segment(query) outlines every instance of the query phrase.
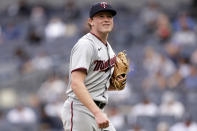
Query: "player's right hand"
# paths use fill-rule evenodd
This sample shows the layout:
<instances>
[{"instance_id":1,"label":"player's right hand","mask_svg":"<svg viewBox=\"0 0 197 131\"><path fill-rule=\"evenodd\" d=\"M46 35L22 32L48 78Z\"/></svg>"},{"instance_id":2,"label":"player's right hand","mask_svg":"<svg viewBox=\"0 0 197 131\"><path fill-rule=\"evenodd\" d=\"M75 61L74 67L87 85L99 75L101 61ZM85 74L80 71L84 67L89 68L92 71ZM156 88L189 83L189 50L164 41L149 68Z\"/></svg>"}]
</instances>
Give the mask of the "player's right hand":
<instances>
[{"instance_id":1,"label":"player's right hand","mask_svg":"<svg viewBox=\"0 0 197 131\"><path fill-rule=\"evenodd\" d=\"M109 121L106 115L102 112L97 112L99 113L95 114L95 119L99 128L107 128L109 125Z\"/></svg>"}]
</instances>

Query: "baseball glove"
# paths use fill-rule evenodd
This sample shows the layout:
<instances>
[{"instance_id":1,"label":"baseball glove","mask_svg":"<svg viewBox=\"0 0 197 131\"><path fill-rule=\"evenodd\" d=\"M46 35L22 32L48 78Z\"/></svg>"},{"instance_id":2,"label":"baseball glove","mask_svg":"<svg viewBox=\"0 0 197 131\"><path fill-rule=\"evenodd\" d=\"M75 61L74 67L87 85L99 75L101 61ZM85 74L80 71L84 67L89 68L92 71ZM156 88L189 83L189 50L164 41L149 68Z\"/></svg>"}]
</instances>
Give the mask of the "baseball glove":
<instances>
[{"instance_id":1,"label":"baseball glove","mask_svg":"<svg viewBox=\"0 0 197 131\"><path fill-rule=\"evenodd\" d=\"M125 52L123 51L124 52L119 52L117 56L116 57L116 61L114 66L114 70L113 74L111 78L111 83L115 88L116 90L120 90L124 89L124 88L126 84L127 76L128 71L129 73L129 63L126 56Z\"/></svg>"}]
</instances>

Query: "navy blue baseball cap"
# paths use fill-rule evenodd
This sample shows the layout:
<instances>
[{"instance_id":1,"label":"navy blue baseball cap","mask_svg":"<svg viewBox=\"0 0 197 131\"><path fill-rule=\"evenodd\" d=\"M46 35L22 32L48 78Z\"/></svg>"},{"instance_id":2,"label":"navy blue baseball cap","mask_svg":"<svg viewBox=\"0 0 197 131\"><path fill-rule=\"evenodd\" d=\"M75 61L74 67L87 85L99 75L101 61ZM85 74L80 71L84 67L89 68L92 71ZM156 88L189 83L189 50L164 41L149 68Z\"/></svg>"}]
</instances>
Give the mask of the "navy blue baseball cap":
<instances>
[{"instance_id":1,"label":"navy blue baseball cap","mask_svg":"<svg viewBox=\"0 0 197 131\"><path fill-rule=\"evenodd\" d=\"M106 11L111 12L112 16L115 16L117 13L115 9L113 9L111 5L106 2L102 2L92 5L92 6L90 10L89 15L90 18L94 17L97 13L104 11Z\"/></svg>"}]
</instances>

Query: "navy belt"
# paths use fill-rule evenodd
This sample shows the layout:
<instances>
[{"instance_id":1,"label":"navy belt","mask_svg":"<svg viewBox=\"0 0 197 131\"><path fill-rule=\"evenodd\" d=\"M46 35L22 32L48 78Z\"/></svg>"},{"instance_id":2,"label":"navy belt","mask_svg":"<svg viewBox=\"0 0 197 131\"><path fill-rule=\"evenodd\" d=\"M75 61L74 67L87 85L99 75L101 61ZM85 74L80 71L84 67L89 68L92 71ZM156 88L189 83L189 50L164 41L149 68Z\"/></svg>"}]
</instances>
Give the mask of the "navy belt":
<instances>
[{"instance_id":1,"label":"navy belt","mask_svg":"<svg viewBox=\"0 0 197 131\"><path fill-rule=\"evenodd\" d=\"M95 104L101 109L103 109L105 106L107 104L99 101L95 101L94 99Z\"/></svg>"}]
</instances>

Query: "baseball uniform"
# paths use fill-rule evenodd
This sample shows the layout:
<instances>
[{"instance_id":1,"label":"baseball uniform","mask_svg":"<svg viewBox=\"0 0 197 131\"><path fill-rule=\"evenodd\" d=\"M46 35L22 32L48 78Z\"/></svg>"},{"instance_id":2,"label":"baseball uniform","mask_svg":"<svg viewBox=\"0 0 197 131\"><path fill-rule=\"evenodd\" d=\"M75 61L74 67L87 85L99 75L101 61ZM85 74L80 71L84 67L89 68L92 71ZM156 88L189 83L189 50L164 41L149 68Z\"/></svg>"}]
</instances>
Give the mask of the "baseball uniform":
<instances>
[{"instance_id":1,"label":"baseball uniform","mask_svg":"<svg viewBox=\"0 0 197 131\"><path fill-rule=\"evenodd\" d=\"M109 43L105 44L96 36L91 33L85 35L76 43L71 52L70 60L69 77L70 78L72 72L81 69L86 70L87 74L84 83L93 100L97 102L97 105L101 103L101 108L103 111L103 105L107 104L108 100L107 90L108 90L110 83L110 78L113 72L113 68L116 59L115 54L112 49ZM71 87L71 79L69 78L69 83L67 89L67 93L68 97L64 105L62 116L64 127L66 131L115 131L115 130L111 123L110 123L108 128L104 129L99 129L95 120L94 116L88 109L88 108L83 105L76 96Z\"/></svg>"}]
</instances>

